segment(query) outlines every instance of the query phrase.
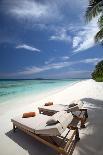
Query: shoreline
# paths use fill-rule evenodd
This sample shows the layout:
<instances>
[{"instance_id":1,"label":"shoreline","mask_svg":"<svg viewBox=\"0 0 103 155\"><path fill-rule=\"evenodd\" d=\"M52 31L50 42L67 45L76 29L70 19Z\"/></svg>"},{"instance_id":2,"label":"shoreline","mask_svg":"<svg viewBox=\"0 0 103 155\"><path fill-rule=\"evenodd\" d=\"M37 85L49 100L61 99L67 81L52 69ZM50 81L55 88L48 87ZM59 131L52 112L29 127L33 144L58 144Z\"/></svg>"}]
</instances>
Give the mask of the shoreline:
<instances>
[{"instance_id":1,"label":"shoreline","mask_svg":"<svg viewBox=\"0 0 103 155\"><path fill-rule=\"evenodd\" d=\"M68 104L72 102L73 100L77 100L81 99L84 103L84 108L85 106L88 110L89 117L86 123L86 128L81 130L79 130L81 140L77 143L73 153L73 155L87 155L85 154L92 155L90 154L98 155L96 154L101 155L103 154L102 139L103 136L102 131L103 127L103 123L101 118L103 117L103 82L97 83L99 82L96 82L91 79L87 80L84 80L76 83L70 86L66 86L66 88L59 89L58 91L53 93L49 92L48 91L49 94L45 96L40 96L37 98L26 96L28 97L23 100L15 102L15 107L11 108L8 104L0 109L0 139L2 139L2 141L0 141L0 151L1 155L6 155L4 154L11 155L34 155L32 154L41 155L56 155L56 154L53 150L46 146L36 141L32 138L28 136L20 131L17 131L15 135L14 133L13 135L12 128L11 118L21 115L21 117L24 112L33 111L39 112L38 111L37 107L42 105L46 102L51 101L55 104ZM23 103L22 105L18 106L19 102Z\"/></svg>"},{"instance_id":2,"label":"shoreline","mask_svg":"<svg viewBox=\"0 0 103 155\"><path fill-rule=\"evenodd\" d=\"M29 106L34 103L34 107L35 106L35 102L38 102L38 100L43 100L43 99L56 94L68 88L69 87L70 87L82 81L84 81L86 80L82 80L80 81L76 81L70 84L68 84L64 86L60 86L56 88L52 88L54 89L47 91L49 90L44 90L46 91L39 93L41 94L34 95L34 92L33 92L30 94L22 96L23 95L17 96L15 96L7 101L1 102L0 105L0 112L1 110L3 114L4 110L2 109L6 109L8 106L12 109L14 108L15 110L15 106L19 106L21 107L25 106ZM9 110L5 111L6 112ZM1 111L0 114L1 116Z\"/></svg>"}]
</instances>

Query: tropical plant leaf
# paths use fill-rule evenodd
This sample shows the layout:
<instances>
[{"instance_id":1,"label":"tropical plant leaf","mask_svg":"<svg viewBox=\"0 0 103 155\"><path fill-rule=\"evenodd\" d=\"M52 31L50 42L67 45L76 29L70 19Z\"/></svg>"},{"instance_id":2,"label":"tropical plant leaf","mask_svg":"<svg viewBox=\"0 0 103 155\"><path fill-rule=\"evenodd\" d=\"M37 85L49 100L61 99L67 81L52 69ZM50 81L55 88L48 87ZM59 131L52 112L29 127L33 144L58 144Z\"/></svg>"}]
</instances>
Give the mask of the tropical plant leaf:
<instances>
[{"instance_id":1,"label":"tropical plant leaf","mask_svg":"<svg viewBox=\"0 0 103 155\"><path fill-rule=\"evenodd\" d=\"M100 29L102 29L103 27L103 16L102 14L98 20L98 24Z\"/></svg>"},{"instance_id":2,"label":"tropical plant leaf","mask_svg":"<svg viewBox=\"0 0 103 155\"><path fill-rule=\"evenodd\" d=\"M101 0L90 0L89 3L89 5L87 9L86 13L85 17L86 15L86 20L88 23L91 19L92 21L92 18L97 16L102 12L103 6L103 1Z\"/></svg>"},{"instance_id":3,"label":"tropical plant leaf","mask_svg":"<svg viewBox=\"0 0 103 155\"><path fill-rule=\"evenodd\" d=\"M103 42L103 28L101 29L97 32L97 33L95 37L95 42Z\"/></svg>"}]
</instances>

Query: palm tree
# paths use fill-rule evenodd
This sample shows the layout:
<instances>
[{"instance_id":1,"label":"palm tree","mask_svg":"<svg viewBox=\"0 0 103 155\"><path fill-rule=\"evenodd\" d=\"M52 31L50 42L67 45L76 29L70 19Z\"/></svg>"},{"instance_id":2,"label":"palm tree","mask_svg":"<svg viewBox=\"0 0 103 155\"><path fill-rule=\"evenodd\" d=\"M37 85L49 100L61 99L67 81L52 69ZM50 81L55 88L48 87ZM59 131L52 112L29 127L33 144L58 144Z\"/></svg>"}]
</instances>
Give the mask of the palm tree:
<instances>
[{"instance_id":1,"label":"palm tree","mask_svg":"<svg viewBox=\"0 0 103 155\"><path fill-rule=\"evenodd\" d=\"M99 30L95 36L95 42L103 42L103 0L89 0L89 5L86 11L86 20L87 22L91 21L94 17L98 16L98 22Z\"/></svg>"},{"instance_id":2,"label":"palm tree","mask_svg":"<svg viewBox=\"0 0 103 155\"><path fill-rule=\"evenodd\" d=\"M99 62L98 61L97 65L96 65L94 70L92 74L92 79L94 79L94 80L99 82L103 82L103 60Z\"/></svg>"}]
</instances>

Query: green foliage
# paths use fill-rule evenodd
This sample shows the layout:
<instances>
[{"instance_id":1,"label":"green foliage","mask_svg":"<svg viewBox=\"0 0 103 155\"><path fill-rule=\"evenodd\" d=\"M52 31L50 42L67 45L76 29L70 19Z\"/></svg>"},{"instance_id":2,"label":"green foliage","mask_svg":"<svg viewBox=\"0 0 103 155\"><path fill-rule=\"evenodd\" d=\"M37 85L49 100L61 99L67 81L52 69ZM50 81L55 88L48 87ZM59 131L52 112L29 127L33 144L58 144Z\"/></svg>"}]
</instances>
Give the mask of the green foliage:
<instances>
[{"instance_id":1,"label":"green foliage","mask_svg":"<svg viewBox=\"0 0 103 155\"><path fill-rule=\"evenodd\" d=\"M98 25L101 30L103 27L103 16L102 14L98 20Z\"/></svg>"},{"instance_id":2,"label":"green foliage","mask_svg":"<svg viewBox=\"0 0 103 155\"><path fill-rule=\"evenodd\" d=\"M85 18L86 16L86 21L89 22L90 21L97 16L98 18L98 22L99 30L95 36L95 42L102 42L103 44L103 0L89 0L89 4L87 10L86 11Z\"/></svg>"},{"instance_id":3,"label":"green foliage","mask_svg":"<svg viewBox=\"0 0 103 155\"><path fill-rule=\"evenodd\" d=\"M99 15L102 11L102 6L103 8L102 4L102 0L89 0L89 4L87 9L86 12L86 19L87 21L91 21L92 19L93 18Z\"/></svg>"},{"instance_id":4,"label":"green foliage","mask_svg":"<svg viewBox=\"0 0 103 155\"><path fill-rule=\"evenodd\" d=\"M103 28L99 30L95 36L95 42L97 42L101 41L103 44Z\"/></svg>"},{"instance_id":5,"label":"green foliage","mask_svg":"<svg viewBox=\"0 0 103 155\"><path fill-rule=\"evenodd\" d=\"M92 74L92 79L93 79L98 82L103 82L103 60L99 62L95 67L95 69Z\"/></svg>"}]
</instances>

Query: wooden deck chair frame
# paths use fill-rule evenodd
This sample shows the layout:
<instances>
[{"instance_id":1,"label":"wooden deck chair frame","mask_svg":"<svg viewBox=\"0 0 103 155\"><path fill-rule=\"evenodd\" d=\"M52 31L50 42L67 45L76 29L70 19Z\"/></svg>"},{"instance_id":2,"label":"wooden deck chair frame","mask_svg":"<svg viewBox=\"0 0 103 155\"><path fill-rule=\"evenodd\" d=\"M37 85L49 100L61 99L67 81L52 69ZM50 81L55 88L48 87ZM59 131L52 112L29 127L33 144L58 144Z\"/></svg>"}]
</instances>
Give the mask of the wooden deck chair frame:
<instances>
[{"instance_id":1,"label":"wooden deck chair frame","mask_svg":"<svg viewBox=\"0 0 103 155\"><path fill-rule=\"evenodd\" d=\"M85 124L86 120L88 117L87 109L79 109L80 113L78 116L77 116L71 112L74 118L79 120L81 123L81 128L85 128Z\"/></svg>"},{"instance_id":2,"label":"wooden deck chair frame","mask_svg":"<svg viewBox=\"0 0 103 155\"><path fill-rule=\"evenodd\" d=\"M65 146L66 147L62 147L60 144L60 146L56 143L55 142L52 138L51 136L46 136L38 135L34 133L19 125L18 124L18 123L12 121L13 125L13 131L15 132L17 128L23 131L37 140L50 147L59 153L59 154L64 155L68 155L71 149L73 140L74 138L76 143L79 139L80 141L78 128L71 125L67 127L69 130L70 132L70 130L74 130L72 135L70 139L69 138ZM52 140L50 141L46 140L46 138L50 138ZM67 138L67 135L64 137Z\"/></svg>"},{"instance_id":3,"label":"wooden deck chair frame","mask_svg":"<svg viewBox=\"0 0 103 155\"><path fill-rule=\"evenodd\" d=\"M79 109L80 113L79 116L77 116L71 112L74 118L81 122L81 123L80 127L83 128L85 128L85 124L87 117L88 119L88 114L87 109ZM52 115L56 113L57 112L53 111L52 112L49 110L42 108L38 108L39 110L40 115L41 113L47 115Z\"/></svg>"}]
</instances>

